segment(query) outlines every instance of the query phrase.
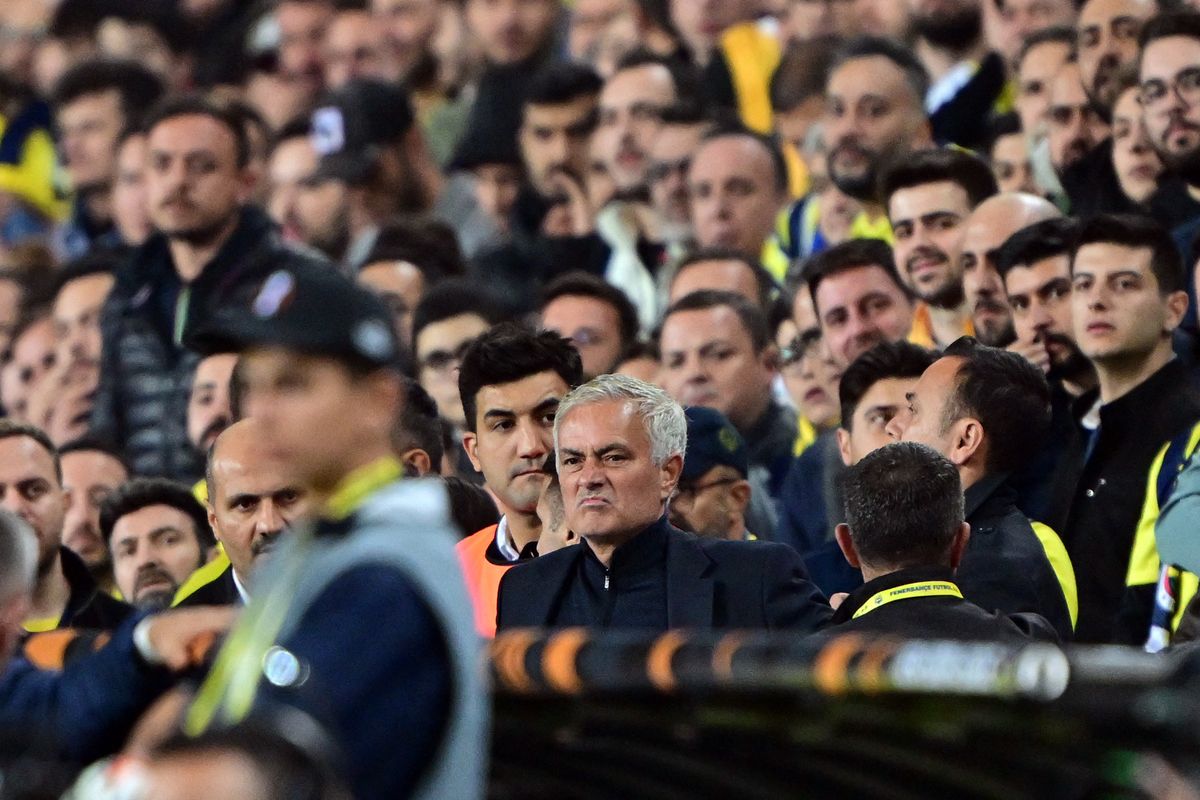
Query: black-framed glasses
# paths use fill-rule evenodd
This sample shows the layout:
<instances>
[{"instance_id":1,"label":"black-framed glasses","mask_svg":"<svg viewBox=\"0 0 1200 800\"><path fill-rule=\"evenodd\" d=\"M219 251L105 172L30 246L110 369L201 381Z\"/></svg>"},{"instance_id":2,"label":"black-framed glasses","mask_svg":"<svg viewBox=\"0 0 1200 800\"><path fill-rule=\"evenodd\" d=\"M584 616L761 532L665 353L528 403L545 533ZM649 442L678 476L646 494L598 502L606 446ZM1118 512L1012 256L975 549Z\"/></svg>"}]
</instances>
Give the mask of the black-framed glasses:
<instances>
[{"instance_id":1,"label":"black-framed glasses","mask_svg":"<svg viewBox=\"0 0 1200 800\"><path fill-rule=\"evenodd\" d=\"M1138 98L1143 108L1149 108L1159 104L1168 98L1171 92L1175 92L1184 103L1190 106L1195 105L1200 101L1200 67L1190 67L1180 71L1170 82L1159 79L1151 79L1141 82L1138 91Z\"/></svg>"}]
</instances>

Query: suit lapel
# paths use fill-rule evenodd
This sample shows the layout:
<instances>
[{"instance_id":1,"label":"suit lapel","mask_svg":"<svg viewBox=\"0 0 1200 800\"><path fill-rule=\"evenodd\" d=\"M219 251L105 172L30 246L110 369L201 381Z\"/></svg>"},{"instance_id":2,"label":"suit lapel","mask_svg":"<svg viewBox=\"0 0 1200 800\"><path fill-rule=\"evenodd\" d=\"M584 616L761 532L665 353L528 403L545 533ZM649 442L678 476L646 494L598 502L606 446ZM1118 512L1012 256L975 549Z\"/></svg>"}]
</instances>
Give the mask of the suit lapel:
<instances>
[{"instance_id":1,"label":"suit lapel","mask_svg":"<svg viewBox=\"0 0 1200 800\"><path fill-rule=\"evenodd\" d=\"M710 628L713 624L713 581L707 574L712 562L702 548L686 535L671 528L667 554L667 603L669 628Z\"/></svg>"},{"instance_id":2,"label":"suit lapel","mask_svg":"<svg viewBox=\"0 0 1200 800\"><path fill-rule=\"evenodd\" d=\"M559 606L569 576L574 574L578 559L582 556L585 543L581 542L577 545L563 549L570 552L571 557L548 559L545 563L552 568L545 570L545 575L541 576L541 587L529 592L530 611L529 618L534 625L548 626L552 623L551 615Z\"/></svg>"}]
</instances>

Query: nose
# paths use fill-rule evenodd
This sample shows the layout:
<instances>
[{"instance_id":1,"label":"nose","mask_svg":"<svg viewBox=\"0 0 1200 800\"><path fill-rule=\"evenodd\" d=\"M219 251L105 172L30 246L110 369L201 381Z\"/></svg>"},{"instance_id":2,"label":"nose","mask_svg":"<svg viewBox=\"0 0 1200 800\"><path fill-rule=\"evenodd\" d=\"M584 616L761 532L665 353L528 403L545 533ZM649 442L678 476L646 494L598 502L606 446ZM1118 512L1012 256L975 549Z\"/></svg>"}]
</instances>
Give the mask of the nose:
<instances>
[{"instance_id":1,"label":"nose","mask_svg":"<svg viewBox=\"0 0 1200 800\"><path fill-rule=\"evenodd\" d=\"M256 533L271 533L282 529L284 522L275 503L269 498L264 498L260 505L254 521Z\"/></svg>"},{"instance_id":2,"label":"nose","mask_svg":"<svg viewBox=\"0 0 1200 800\"><path fill-rule=\"evenodd\" d=\"M885 426L885 432L893 439L899 441L902 439L907 423L907 409L900 409Z\"/></svg>"},{"instance_id":3,"label":"nose","mask_svg":"<svg viewBox=\"0 0 1200 800\"><path fill-rule=\"evenodd\" d=\"M1051 328L1053 321L1043 304L1035 301L1031 304L1029 313L1032 327L1039 332L1043 332L1047 331Z\"/></svg>"},{"instance_id":4,"label":"nose","mask_svg":"<svg viewBox=\"0 0 1200 800\"><path fill-rule=\"evenodd\" d=\"M518 454L520 458L528 460L546 457L549 451L549 443L543 430L530 422L526 421L518 427Z\"/></svg>"}]
</instances>

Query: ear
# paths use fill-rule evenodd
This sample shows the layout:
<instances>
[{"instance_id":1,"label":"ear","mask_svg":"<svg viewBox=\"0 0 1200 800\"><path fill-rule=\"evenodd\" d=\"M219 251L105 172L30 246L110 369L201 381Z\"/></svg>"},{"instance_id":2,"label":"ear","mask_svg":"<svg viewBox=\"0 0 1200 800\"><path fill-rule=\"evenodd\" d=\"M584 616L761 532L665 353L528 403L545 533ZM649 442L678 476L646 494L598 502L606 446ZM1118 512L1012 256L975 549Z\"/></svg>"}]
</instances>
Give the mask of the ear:
<instances>
[{"instance_id":1,"label":"ear","mask_svg":"<svg viewBox=\"0 0 1200 800\"><path fill-rule=\"evenodd\" d=\"M949 552L950 568L957 569L965 552L970 538L971 529L970 524L964 521L960 525L959 529L951 543Z\"/></svg>"},{"instance_id":2,"label":"ear","mask_svg":"<svg viewBox=\"0 0 1200 800\"><path fill-rule=\"evenodd\" d=\"M847 467L853 466L853 460L851 448L851 437L849 431L842 427L836 428L836 435L839 451L843 464Z\"/></svg>"},{"instance_id":3,"label":"ear","mask_svg":"<svg viewBox=\"0 0 1200 800\"><path fill-rule=\"evenodd\" d=\"M216 522L216 515L211 500L206 506L206 508L208 523L213 533L214 537L218 542L222 541Z\"/></svg>"},{"instance_id":4,"label":"ear","mask_svg":"<svg viewBox=\"0 0 1200 800\"><path fill-rule=\"evenodd\" d=\"M982 448L984 440L984 432L981 423L974 418L966 417L955 422L953 436L951 440L951 448L947 455L950 461L957 467L961 467L977 454L982 455Z\"/></svg>"},{"instance_id":5,"label":"ear","mask_svg":"<svg viewBox=\"0 0 1200 800\"><path fill-rule=\"evenodd\" d=\"M861 569L861 560L853 543L849 526L844 523L839 523L835 528L835 536L837 543L847 562L853 569Z\"/></svg>"},{"instance_id":6,"label":"ear","mask_svg":"<svg viewBox=\"0 0 1200 800\"><path fill-rule=\"evenodd\" d=\"M1166 319L1164 323L1165 333L1169 335L1181 324L1189 304L1188 296L1185 291L1173 292L1167 296L1165 305L1166 311Z\"/></svg>"},{"instance_id":7,"label":"ear","mask_svg":"<svg viewBox=\"0 0 1200 800\"><path fill-rule=\"evenodd\" d=\"M683 468L683 455L676 454L667 459L661 469L660 488L660 498L664 503L672 496L677 486Z\"/></svg>"},{"instance_id":8,"label":"ear","mask_svg":"<svg viewBox=\"0 0 1200 800\"><path fill-rule=\"evenodd\" d=\"M780 359L780 354L777 346L773 342L764 348L761 354L762 364L765 369L773 374L778 371Z\"/></svg>"},{"instance_id":9,"label":"ear","mask_svg":"<svg viewBox=\"0 0 1200 800\"><path fill-rule=\"evenodd\" d=\"M400 454L400 459L402 463L411 467L417 476L424 476L428 474L432 471L432 462L428 453L420 448L412 448Z\"/></svg>"},{"instance_id":10,"label":"ear","mask_svg":"<svg viewBox=\"0 0 1200 800\"><path fill-rule=\"evenodd\" d=\"M745 480L739 480L730 484L728 496L733 500L734 510L741 514L744 514L750 502L752 491L749 481Z\"/></svg>"},{"instance_id":11,"label":"ear","mask_svg":"<svg viewBox=\"0 0 1200 800\"><path fill-rule=\"evenodd\" d=\"M482 468L476 452L478 442L476 433L468 430L463 433L462 441L463 447L473 467L476 472L482 473Z\"/></svg>"}]
</instances>

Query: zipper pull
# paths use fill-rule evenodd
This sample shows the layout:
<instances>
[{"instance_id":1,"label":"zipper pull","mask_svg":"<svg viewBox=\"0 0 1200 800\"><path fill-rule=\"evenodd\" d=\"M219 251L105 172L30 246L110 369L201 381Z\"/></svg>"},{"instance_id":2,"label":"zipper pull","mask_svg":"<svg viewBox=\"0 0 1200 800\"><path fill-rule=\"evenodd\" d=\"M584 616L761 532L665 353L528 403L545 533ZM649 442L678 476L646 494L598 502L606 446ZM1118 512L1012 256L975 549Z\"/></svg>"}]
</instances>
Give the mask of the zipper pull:
<instances>
[{"instance_id":1,"label":"zipper pull","mask_svg":"<svg viewBox=\"0 0 1200 800\"><path fill-rule=\"evenodd\" d=\"M607 591L610 587L610 572L606 570L604 582L604 589Z\"/></svg>"}]
</instances>

